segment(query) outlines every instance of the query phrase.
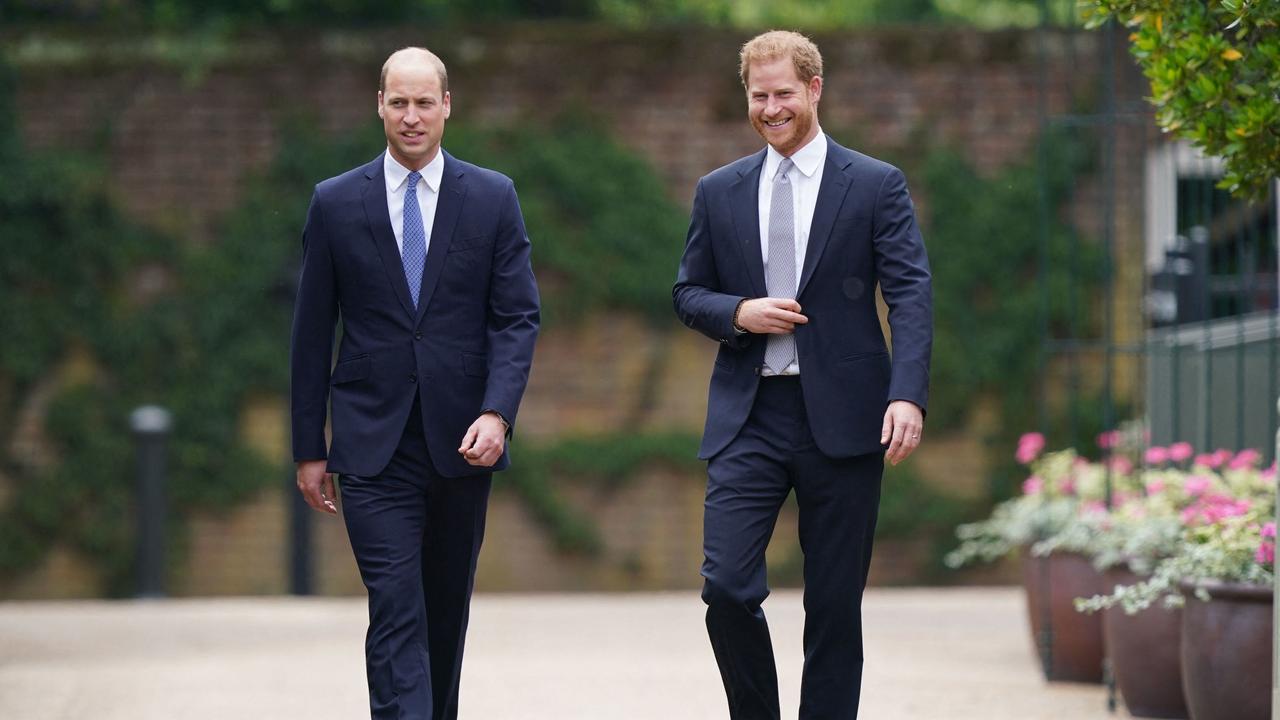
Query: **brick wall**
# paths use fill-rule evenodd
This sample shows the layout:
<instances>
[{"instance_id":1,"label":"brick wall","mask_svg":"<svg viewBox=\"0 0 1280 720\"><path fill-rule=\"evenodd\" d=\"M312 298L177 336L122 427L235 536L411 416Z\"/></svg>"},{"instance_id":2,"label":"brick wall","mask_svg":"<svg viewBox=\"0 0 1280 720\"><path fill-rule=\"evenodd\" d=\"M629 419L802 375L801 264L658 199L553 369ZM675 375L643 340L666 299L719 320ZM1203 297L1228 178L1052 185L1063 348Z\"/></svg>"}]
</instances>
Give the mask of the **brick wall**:
<instances>
[{"instance_id":1,"label":"brick wall","mask_svg":"<svg viewBox=\"0 0 1280 720\"><path fill-rule=\"evenodd\" d=\"M49 39L32 33L11 35L11 56L18 65L20 129L30 146L80 153L104 137L112 192L131 216L192 242L209 242L214 222L237 202L248 175L272 159L282 134L300 130L289 118L305 117L326 132L361 127L374 117L377 71L388 51L407 44L426 44L441 53L450 68L454 120L503 123L550 118L576 106L605 117L621 141L652 161L675 199L687 206L699 175L761 147L747 123L735 58L744 33L700 31L625 32L591 26L551 24L411 32L323 33L306 38L254 36L192 51L182 64L123 37L62 38L77 52L51 53ZM956 29L884 29L815 37L827 64L820 121L839 141L873 154L902 155L925 139L945 139L987 172L1027 156L1039 129L1037 39L1023 32L982 33ZM623 489L612 491L569 483L562 488L573 504L592 513L606 533L604 560L593 563L557 555L535 523L511 495L495 495L479 575L481 589L696 587L700 548L701 480L652 467ZM522 439L533 442L564 434L618 430L635 398L647 348L665 342L666 363L650 425L700 431L714 346L684 329L661 338L629 318L598 317L580 327L547 333L540 343L521 419ZM285 586L285 499L278 488L229 513L192 518L188 557L179 559L174 588L178 594L275 593ZM933 483L965 496L984 492L983 424L977 423L952 437L931 437L913 463ZM1053 36L1043 47L1050 64L1043 102L1049 113L1067 112L1096 79L1094 39ZM340 521L317 520L318 586L326 593L349 593L361 590ZM42 569L7 592L16 596L93 595L84 563L60 549ZM243 424L264 450L284 456L283 420L267 401L247 410ZM920 548L909 543L883 547L876 578L899 581ZM794 517L787 513L780 524L770 559L782 563L795 556Z\"/></svg>"}]
</instances>

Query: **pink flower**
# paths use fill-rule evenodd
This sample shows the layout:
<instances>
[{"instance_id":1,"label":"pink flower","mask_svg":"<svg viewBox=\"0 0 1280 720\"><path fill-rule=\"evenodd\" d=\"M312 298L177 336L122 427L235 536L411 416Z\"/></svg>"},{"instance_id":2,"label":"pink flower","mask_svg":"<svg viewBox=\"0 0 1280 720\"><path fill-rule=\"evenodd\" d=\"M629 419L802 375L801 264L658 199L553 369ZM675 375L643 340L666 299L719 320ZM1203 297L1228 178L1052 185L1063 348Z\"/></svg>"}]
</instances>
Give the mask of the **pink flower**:
<instances>
[{"instance_id":1,"label":"pink flower","mask_svg":"<svg viewBox=\"0 0 1280 720\"><path fill-rule=\"evenodd\" d=\"M1031 476L1026 479L1022 485L1022 490L1025 495L1033 495L1038 494L1043 490L1044 482L1039 476Z\"/></svg>"},{"instance_id":2,"label":"pink flower","mask_svg":"<svg viewBox=\"0 0 1280 720\"><path fill-rule=\"evenodd\" d=\"M1030 432L1022 435L1019 440L1017 450L1015 456L1018 462L1024 464L1028 464L1037 458L1045 446L1045 439L1042 433L1036 432Z\"/></svg>"},{"instance_id":3,"label":"pink flower","mask_svg":"<svg viewBox=\"0 0 1280 720\"><path fill-rule=\"evenodd\" d=\"M1100 433L1095 440L1100 449L1110 449L1115 447L1119 444L1120 436L1119 431L1113 430Z\"/></svg>"},{"instance_id":4,"label":"pink flower","mask_svg":"<svg viewBox=\"0 0 1280 720\"><path fill-rule=\"evenodd\" d=\"M1255 559L1259 564L1270 565L1275 562L1275 542L1262 542L1257 549L1255 555Z\"/></svg>"},{"instance_id":5,"label":"pink flower","mask_svg":"<svg viewBox=\"0 0 1280 720\"><path fill-rule=\"evenodd\" d=\"M1273 464L1260 472L1260 476L1264 481L1271 482L1275 481L1277 473L1277 464L1273 460Z\"/></svg>"},{"instance_id":6,"label":"pink flower","mask_svg":"<svg viewBox=\"0 0 1280 720\"><path fill-rule=\"evenodd\" d=\"M1236 454L1229 464L1229 468L1235 470L1247 469L1254 466L1260 460L1261 456L1257 450L1251 449L1245 449Z\"/></svg>"},{"instance_id":7,"label":"pink flower","mask_svg":"<svg viewBox=\"0 0 1280 720\"><path fill-rule=\"evenodd\" d=\"M1260 535L1264 538L1276 539L1276 524L1273 520L1272 522L1268 522L1263 525L1260 530Z\"/></svg>"},{"instance_id":8,"label":"pink flower","mask_svg":"<svg viewBox=\"0 0 1280 720\"><path fill-rule=\"evenodd\" d=\"M1228 518L1241 516L1247 514L1251 507L1251 502L1247 500L1235 500L1231 496L1215 493L1205 495L1181 512L1182 522L1186 525L1194 525L1202 523L1209 524L1217 523Z\"/></svg>"},{"instance_id":9,"label":"pink flower","mask_svg":"<svg viewBox=\"0 0 1280 720\"><path fill-rule=\"evenodd\" d=\"M1075 495L1076 489L1074 478L1066 477L1062 481L1058 489L1063 495Z\"/></svg>"},{"instance_id":10,"label":"pink flower","mask_svg":"<svg viewBox=\"0 0 1280 720\"><path fill-rule=\"evenodd\" d=\"M1163 447L1156 446L1147 449L1144 456L1145 462L1149 465L1161 465L1168 461L1170 457L1169 450Z\"/></svg>"},{"instance_id":11,"label":"pink flower","mask_svg":"<svg viewBox=\"0 0 1280 720\"><path fill-rule=\"evenodd\" d=\"M1163 480L1159 479L1154 479L1146 482L1146 490L1149 495L1155 495L1163 492L1166 486Z\"/></svg>"},{"instance_id":12,"label":"pink flower","mask_svg":"<svg viewBox=\"0 0 1280 720\"><path fill-rule=\"evenodd\" d=\"M1211 469L1216 469L1221 463L1216 454L1206 454L1197 454L1192 463L1195 466L1200 466Z\"/></svg>"},{"instance_id":13,"label":"pink flower","mask_svg":"<svg viewBox=\"0 0 1280 720\"><path fill-rule=\"evenodd\" d=\"M1171 461L1179 463L1183 462L1192 457L1194 451L1191 445L1186 442L1178 442L1169 446L1168 451L1168 456Z\"/></svg>"},{"instance_id":14,"label":"pink flower","mask_svg":"<svg viewBox=\"0 0 1280 720\"><path fill-rule=\"evenodd\" d=\"M1184 484L1184 489L1189 496L1198 496L1203 494L1212 486L1212 481L1210 477L1199 475L1188 477Z\"/></svg>"},{"instance_id":15,"label":"pink flower","mask_svg":"<svg viewBox=\"0 0 1280 720\"><path fill-rule=\"evenodd\" d=\"M1109 461L1109 467L1113 473L1121 475L1127 475L1131 473L1133 469L1133 464L1129 459L1123 456L1114 456Z\"/></svg>"},{"instance_id":16,"label":"pink flower","mask_svg":"<svg viewBox=\"0 0 1280 720\"><path fill-rule=\"evenodd\" d=\"M1216 463L1215 467L1220 466L1232 460L1235 455L1231 450L1223 449L1218 449L1212 454Z\"/></svg>"},{"instance_id":17,"label":"pink flower","mask_svg":"<svg viewBox=\"0 0 1280 720\"><path fill-rule=\"evenodd\" d=\"M1081 514L1085 515L1092 514L1103 514L1107 512L1107 508L1104 502L1099 500L1089 500L1081 504Z\"/></svg>"}]
</instances>

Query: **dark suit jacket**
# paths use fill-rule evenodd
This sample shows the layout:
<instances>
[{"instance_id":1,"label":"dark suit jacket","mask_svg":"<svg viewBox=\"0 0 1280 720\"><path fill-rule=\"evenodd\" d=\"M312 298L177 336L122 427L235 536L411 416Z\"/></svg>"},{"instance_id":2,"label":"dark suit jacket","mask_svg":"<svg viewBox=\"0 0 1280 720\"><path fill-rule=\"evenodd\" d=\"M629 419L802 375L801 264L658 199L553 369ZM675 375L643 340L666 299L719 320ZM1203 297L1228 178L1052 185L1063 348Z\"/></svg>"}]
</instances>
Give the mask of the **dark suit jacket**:
<instances>
[{"instance_id":1,"label":"dark suit jacket","mask_svg":"<svg viewBox=\"0 0 1280 720\"><path fill-rule=\"evenodd\" d=\"M539 297L530 265L530 246L511 179L444 154L444 172L416 312L413 306L388 212L382 158L316 185L303 234L303 262L293 324L291 353L293 454L296 460L328 458L328 471L372 477L386 466L401 438L416 392L421 400L423 430L434 465L441 475L453 477L490 471L468 465L457 451L467 427L485 410L496 410L513 426L530 369L539 322ZM343 330L336 364L331 368L335 324L340 316ZM325 417L331 395L332 445L326 452ZM506 451L493 469L504 469L509 461Z\"/></svg>"},{"instance_id":2,"label":"dark suit jacket","mask_svg":"<svg viewBox=\"0 0 1280 720\"><path fill-rule=\"evenodd\" d=\"M831 457L847 457L881 450L880 435L886 403L902 398L926 409L932 333L932 307L929 265L903 174L895 167L840 146L828 137L828 149L796 298L809 322L795 329L802 390L813 435L820 450ZM758 191L765 150L706 174L698 183L685 250L673 292L675 309L682 322L721 343L711 380L706 425L699 456L706 460L722 450L738 433L752 408L763 362L765 336L734 333L733 316L740 299L767 297L759 233ZM876 308L875 289L878 282L888 307L894 351L890 360Z\"/></svg>"}]
</instances>

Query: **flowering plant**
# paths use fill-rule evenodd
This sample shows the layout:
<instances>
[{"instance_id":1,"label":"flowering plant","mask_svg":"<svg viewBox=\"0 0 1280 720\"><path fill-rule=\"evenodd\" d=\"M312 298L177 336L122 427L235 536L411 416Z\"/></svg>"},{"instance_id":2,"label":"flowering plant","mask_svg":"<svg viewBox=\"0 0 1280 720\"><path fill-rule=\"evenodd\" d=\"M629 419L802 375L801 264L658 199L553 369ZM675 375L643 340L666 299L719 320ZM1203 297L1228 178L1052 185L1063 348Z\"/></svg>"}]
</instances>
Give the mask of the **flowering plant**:
<instances>
[{"instance_id":1,"label":"flowering plant","mask_svg":"<svg viewBox=\"0 0 1280 720\"><path fill-rule=\"evenodd\" d=\"M1195 587L1197 596L1208 599L1205 586L1217 583L1240 583L1267 586L1272 582L1275 553L1275 464L1263 471L1257 468L1260 455L1252 449L1236 453L1223 451L1195 456L1184 469L1169 464L1173 457L1148 453L1147 461L1155 466L1145 471L1144 496L1115 506L1092 554L1096 565L1103 566L1125 562L1144 579L1133 585L1115 587L1110 594L1077 600L1077 608L1088 612L1119 605L1132 614L1162 599L1168 606L1178 606L1185 600L1179 589L1184 584Z\"/></svg>"},{"instance_id":2,"label":"flowering plant","mask_svg":"<svg viewBox=\"0 0 1280 720\"><path fill-rule=\"evenodd\" d=\"M977 561L988 562L1001 558L1016 548L1034 544L1056 536L1070 525L1082 507L1091 508L1103 507L1105 492L1105 474L1070 449L1041 455L1045 445L1044 437L1039 433L1027 433L1021 437L1015 457L1030 468L1032 474L1022 483L1022 494L998 504L986 520L959 526L956 531L961 544L944 559L949 566L955 568Z\"/></svg>"},{"instance_id":3,"label":"flowering plant","mask_svg":"<svg viewBox=\"0 0 1280 720\"><path fill-rule=\"evenodd\" d=\"M1104 462L1089 462L1070 449L1043 454L1044 436L1032 432L1022 436L1015 456L1032 471L1022 486L1022 494L997 505L988 519L956 528L960 545L945 558L950 567L1000 558L1019 546L1029 546L1034 555L1073 551L1089 556L1098 568L1124 565L1144 579L1133 586L1117 586L1111 594L1076 601L1080 610L1091 611L1119 604L1132 613L1162 598L1169 604L1181 604L1180 583L1216 582L1270 584L1275 553L1275 465L1259 471L1260 454L1254 450L1196 453L1188 443L1140 449L1145 436L1131 428L1100 435L1098 444L1112 455Z\"/></svg>"}]
</instances>

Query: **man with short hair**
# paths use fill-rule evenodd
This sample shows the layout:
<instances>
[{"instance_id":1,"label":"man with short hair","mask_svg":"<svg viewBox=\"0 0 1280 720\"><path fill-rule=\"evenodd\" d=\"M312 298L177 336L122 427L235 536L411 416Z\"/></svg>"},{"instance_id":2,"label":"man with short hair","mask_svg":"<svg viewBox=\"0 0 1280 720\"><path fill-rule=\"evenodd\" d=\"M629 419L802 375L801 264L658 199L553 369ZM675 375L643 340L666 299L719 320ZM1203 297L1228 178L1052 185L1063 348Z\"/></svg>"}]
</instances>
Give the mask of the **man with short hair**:
<instances>
[{"instance_id":1,"label":"man with short hair","mask_svg":"<svg viewBox=\"0 0 1280 720\"><path fill-rule=\"evenodd\" d=\"M780 717L775 663L762 603L768 593L764 555L783 501L794 488L799 510L799 537L804 556L805 655L799 718L846 720L857 716L863 659L860 605L871 557L884 461L898 463L918 447L926 404L932 330L930 270L903 174L895 167L838 145L819 128L816 109L823 89L822 58L815 44L798 33L774 31L757 36L742 47L740 73L747 95L749 119L768 147L706 175L698 182L685 249L673 293L675 309L683 323L721 343L711 379L706 424L699 457L709 462L704 517L704 591L707 627L734 720ZM893 354L888 354L875 303L877 284L889 309Z\"/></svg>"},{"instance_id":2,"label":"man with short hair","mask_svg":"<svg viewBox=\"0 0 1280 720\"><path fill-rule=\"evenodd\" d=\"M384 126L388 149L372 162L317 184L303 232L304 252L293 325L291 355L293 448L299 490L314 509L336 514L333 474L340 475L342 513L370 603L366 653L371 716L377 719L451 720L457 718L459 683L470 596L483 532L492 472L509 465L506 445L528 377L539 323L539 297L530 264L530 246L512 182L507 177L454 158L440 147L451 104L445 65L429 50L408 47L389 56L382 69L377 109ZM331 368L335 326L340 317L343 329L336 362ZM326 409L330 417L332 443L325 445Z\"/></svg>"}]
</instances>

